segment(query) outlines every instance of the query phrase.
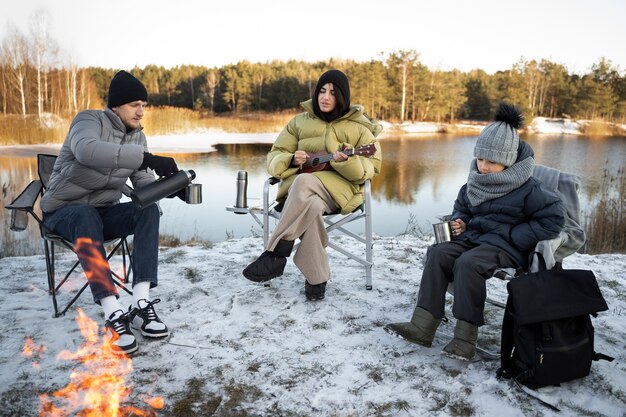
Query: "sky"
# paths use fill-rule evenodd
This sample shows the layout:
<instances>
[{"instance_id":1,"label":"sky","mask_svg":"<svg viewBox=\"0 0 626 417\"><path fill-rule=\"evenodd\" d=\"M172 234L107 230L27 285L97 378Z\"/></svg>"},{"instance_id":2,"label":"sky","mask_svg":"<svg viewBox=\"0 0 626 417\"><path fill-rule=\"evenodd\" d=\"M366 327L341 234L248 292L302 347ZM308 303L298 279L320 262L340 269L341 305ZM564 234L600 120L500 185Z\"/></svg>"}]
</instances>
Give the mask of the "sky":
<instances>
[{"instance_id":1,"label":"sky","mask_svg":"<svg viewBox=\"0 0 626 417\"><path fill-rule=\"evenodd\" d=\"M22 0L3 2L0 14L0 39L4 39L11 24L27 33L34 13L41 8L49 12L49 33L65 53L64 60L83 66L126 69L154 64L168 67L189 64L219 67L245 60L252 62L295 59L313 62L331 58L367 61L380 58L401 50L416 50L421 63L432 69L469 71L478 67L490 73L509 68L521 59L546 59L565 65L571 73L585 73L603 56L623 71L626 67L626 50L622 43L626 36L626 3L620 0L531 0L514 2L499 0L358 0L318 0L314 2L294 0L231 0L218 2L201 0L110 0L103 2L76 0Z\"/></svg>"}]
</instances>

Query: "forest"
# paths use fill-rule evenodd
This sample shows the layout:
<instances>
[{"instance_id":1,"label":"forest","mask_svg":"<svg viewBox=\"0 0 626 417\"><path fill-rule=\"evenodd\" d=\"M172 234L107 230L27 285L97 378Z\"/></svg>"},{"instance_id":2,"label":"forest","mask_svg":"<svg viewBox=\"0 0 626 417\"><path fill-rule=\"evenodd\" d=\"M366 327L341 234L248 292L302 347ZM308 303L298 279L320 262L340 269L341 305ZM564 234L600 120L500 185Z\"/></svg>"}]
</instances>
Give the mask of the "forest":
<instances>
[{"instance_id":1,"label":"forest","mask_svg":"<svg viewBox=\"0 0 626 417\"><path fill-rule=\"evenodd\" d=\"M458 70L444 71L427 67L421 63L419 50L400 50L382 54L367 62L329 59L324 61L308 62L298 60L257 62L242 61L220 67L182 65L171 68L153 65L142 68L125 68L145 83L148 90L150 105L179 107L213 115L234 116L251 112L279 112L296 110L299 102L309 98L319 75L328 68L337 68L345 71L351 80L352 102L364 105L368 113L375 118L394 122L415 121L453 122L459 120L488 120L499 101L506 100L522 108L527 117L567 118L626 123L626 74L608 59L602 58L583 74L571 73L564 65L544 59L538 61L521 58L509 68L490 74L480 69L464 72ZM36 22L27 34L12 26L0 44L0 117L39 117L51 114L66 119L84 108L102 108L105 104L109 81L119 68L79 67L72 62L45 30L39 28Z\"/></svg>"}]
</instances>

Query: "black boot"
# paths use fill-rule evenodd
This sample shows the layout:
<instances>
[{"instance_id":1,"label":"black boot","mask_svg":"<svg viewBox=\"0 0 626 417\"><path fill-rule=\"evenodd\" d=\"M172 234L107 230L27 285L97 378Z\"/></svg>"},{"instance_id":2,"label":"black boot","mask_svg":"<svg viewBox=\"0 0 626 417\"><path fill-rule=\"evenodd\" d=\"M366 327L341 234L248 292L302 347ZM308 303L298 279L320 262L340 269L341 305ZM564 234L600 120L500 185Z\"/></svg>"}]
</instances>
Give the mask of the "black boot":
<instances>
[{"instance_id":1,"label":"black boot","mask_svg":"<svg viewBox=\"0 0 626 417\"><path fill-rule=\"evenodd\" d=\"M280 240L273 251L265 251L253 262L243 270L243 275L248 279L255 282L264 282L283 274L286 263L286 258L289 256L294 245L294 241Z\"/></svg>"},{"instance_id":2,"label":"black boot","mask_svg":"<svg viewBox=\"0 0 626 417\"><path fill-rule=\"evenodd\" d=\"M314 285L309 283L308 281L305 281L305 296L308 301L317 301L321 300L325 298L325 294L326 282Z\"/></svg>"}]
</instances>

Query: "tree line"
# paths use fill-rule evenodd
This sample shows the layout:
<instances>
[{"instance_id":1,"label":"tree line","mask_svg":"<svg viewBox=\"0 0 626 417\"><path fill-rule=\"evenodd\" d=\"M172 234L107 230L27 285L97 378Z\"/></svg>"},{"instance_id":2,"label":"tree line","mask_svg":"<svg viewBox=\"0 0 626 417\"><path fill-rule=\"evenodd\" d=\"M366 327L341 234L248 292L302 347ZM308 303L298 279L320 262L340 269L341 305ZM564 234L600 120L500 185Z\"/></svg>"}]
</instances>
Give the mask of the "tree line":
<instances>
[{"instance_id":1,"label":"tree line","mask_svg":"<svg viewBox=\"0 0 626 417\"><path fill-rule=\"evenodd\" d=\"M446 71L428 68L420 62L418 50L399 50L365 62L329 59L325 61L309 62L295 60L258 63L244 61L219 67L183 65L170 68L154 65L129 70L146 85L151 105L183 107L213 114L234 115L250 112L279 112L298 108L298 103L310 97L318 78L326 69L335 68L343 70L350 78L352 103L363 104L369 114L378 119L393 121L422 121L451 122L459 120L489 120L497 103L506 100L519 106L529 118L540 116L554 118L598 119L610 122L626 123L626 74L603 57L583 75L570 73L564 65L544 59L538 61L521 59L508 69L489 74L480 69L464 72L458 70ZM3 115L39 116L47 112L67 118L84 108L100 108L105 104L109 82L118 69L93 67L81 68L66 58L46 30L46 12L38 12L34 16L30 32L25 34L12 25L0 46L0 106Z\"/></svg>"}]
</instances>

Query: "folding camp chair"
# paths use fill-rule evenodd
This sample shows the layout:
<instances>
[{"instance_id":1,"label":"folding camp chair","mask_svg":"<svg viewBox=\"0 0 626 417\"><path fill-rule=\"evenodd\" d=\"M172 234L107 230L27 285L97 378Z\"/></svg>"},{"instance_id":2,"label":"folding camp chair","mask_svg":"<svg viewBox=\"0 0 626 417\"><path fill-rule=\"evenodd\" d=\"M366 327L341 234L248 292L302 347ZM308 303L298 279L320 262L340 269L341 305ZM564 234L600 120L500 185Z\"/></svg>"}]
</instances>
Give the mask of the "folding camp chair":
<instances>
[{"instance_id":1,"label":"folding camp chair","mask_svg":"<svg viewBox=\"0 0 626 417\"><path fill-rule=\"evenodd\" d=\"M323 215L327 233L341 233L351 238L360 245L360 249L357 253L348 250L329 239L328 246L360 264L365 268L366 290L372 290L373 260L372 214L371 193L371 181L367 180L364 184L364 202L356 210L349 214L332 213ZM263 189L262 206L251 206L243 208L237 207L227 207L226 210L241 214L250 214L263 230L263 245L267 246L271 232L270 218L280 219L282 205L275 201L270 202L270 187L280 182L278 178L271 177L265 181ZM349 230L344 226L363 219L363 236ZM295 244L294 249L300 244Z\"/></svg>"},{"instance_id":2,"label":"folding camp chair","mask_svg":"<svg viewBox=\"0 0 626 417\"><path fill-rule=\"evenodd\" d=\"M12 203L5 207L11 211L11 229L15 231L25 231L29 214L38 223L45 253L48 286L48 290L51 295L54 309L54 317L63 316L76 301L88 286L86 281L75 295L63 306L59 306L58 296L61 288L80 264L77 260L63 278L57 281L55 262L55 249L57 245L76 252L73 244L62 237L55 234L46 227L36 212L35 207L39 197L45 193L57 155L37 154L37 165L39 180L32 181ZM112 270L113 280L117 285L128 293L133 294L125 285L129 282L132 271L132 261L127 237L104 242L105 246L113 246L106 256L108 261L121 250L122 262L122 270L121 275ZM128 195L131 188L127 187L123 192Z\"/></svg>"}]
</instances>

